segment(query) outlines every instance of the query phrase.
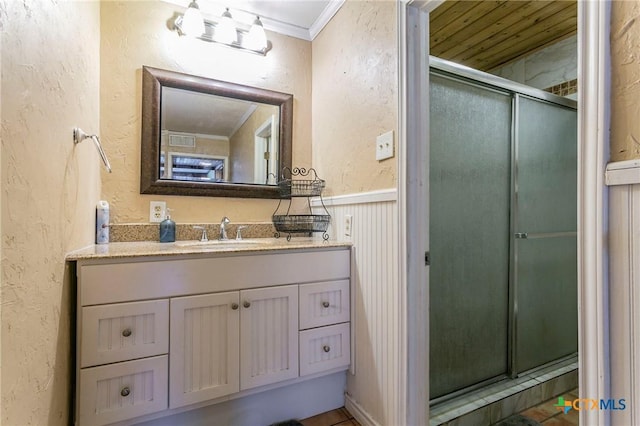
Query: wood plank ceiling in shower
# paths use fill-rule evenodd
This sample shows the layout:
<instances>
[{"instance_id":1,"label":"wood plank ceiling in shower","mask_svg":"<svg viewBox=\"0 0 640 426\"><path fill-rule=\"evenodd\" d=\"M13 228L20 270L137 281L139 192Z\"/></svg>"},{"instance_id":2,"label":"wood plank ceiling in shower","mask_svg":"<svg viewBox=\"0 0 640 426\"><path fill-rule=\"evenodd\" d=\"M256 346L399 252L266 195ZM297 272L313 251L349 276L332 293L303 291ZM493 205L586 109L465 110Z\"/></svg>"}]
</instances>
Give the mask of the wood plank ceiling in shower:
<instances>
[{"instance_id":1,"label":"wood plank ceiling in shower","mask_svg":"<svg viewBox=\"0 0 640 426\"><path fill-rule=\"evenodd\" d=\"M430 54L445 59L484 71L488 71L508 63L523 55L533 52L575 34L577 30L577 1L535 1L503 0L499 1L483 0L467 1L447 0L432 13L430 19Z\"/></svg>"}]
</instances>

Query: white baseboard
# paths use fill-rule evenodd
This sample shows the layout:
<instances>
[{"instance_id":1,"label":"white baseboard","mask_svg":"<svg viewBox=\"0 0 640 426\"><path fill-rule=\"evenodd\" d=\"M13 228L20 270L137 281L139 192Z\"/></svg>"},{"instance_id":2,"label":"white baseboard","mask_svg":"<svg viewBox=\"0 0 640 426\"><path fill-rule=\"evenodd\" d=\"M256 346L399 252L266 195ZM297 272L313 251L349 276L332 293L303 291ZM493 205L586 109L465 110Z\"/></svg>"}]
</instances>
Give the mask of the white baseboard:
<instances>
[{"instance_id":1,"label":"white baseboard","mask_svg":"<svg viewBox=\"0 0 640 426\"><path fill-rule=\"evenodd\" d=\"M380 426L364 409L347 394L345 394L345 407L362 426Z\"/></svg>"}]
</instances>

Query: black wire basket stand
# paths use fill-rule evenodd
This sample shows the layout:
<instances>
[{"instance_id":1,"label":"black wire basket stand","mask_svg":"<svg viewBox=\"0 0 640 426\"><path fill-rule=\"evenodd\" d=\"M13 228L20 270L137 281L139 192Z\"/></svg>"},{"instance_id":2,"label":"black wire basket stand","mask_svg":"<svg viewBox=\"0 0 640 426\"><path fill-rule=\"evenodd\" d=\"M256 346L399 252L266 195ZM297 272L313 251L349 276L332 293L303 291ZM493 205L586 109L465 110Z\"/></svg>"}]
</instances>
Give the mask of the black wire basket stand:
<instances>
[{"instance_id":1,"label":"black wire basket stand","mask_svg":"<svg viewBox=\"0 0 640 426\"><path fill-rule=\"evenodd\" d=\"M309 169L297 167L293 168L285 167L282 172L282 178L278 183L281 198L272 216L273 223L276 230L275 237L279 238L282 232L287 234L287 241L291 240L291 234L309 234L322 232L322 237L325 241L329 239L327 231L331 218L322 198L322 192L325 187L325 181L319 178L314 168ZM293 198L306 198L309 214L290 214ZM319 197L322 206L325 214L312 214L310 197ZM278 214L284 198L289 201L285 214Z\"/></svg>"}]
</instances>

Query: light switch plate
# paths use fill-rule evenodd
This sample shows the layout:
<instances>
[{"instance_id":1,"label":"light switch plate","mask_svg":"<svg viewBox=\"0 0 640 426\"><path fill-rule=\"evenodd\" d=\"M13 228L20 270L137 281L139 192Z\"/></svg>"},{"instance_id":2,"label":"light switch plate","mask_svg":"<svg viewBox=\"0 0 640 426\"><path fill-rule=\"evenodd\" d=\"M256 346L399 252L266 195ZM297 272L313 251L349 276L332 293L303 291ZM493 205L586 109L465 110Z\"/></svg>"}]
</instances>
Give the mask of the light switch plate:
<instances>
[{"instance_id":1,"label":"light switch plate","mask_svg":"<svg viewBox=\"0 0 640 426\"><path fill-rule=\"evenodd\" d=\"M161 222L165 219L166 215L166 202L162 201L151 201L150 203L149 222Z\"/></svg>"},{"instance_id":2,"label":"light switch plate","mask_svg":"<svg viewBox=\"0 0 640 426\"><path fill-rule=\"evenodd\" d=\"M376 160L380 161L386 159L394 157L394 137L393 130L390 131L378 136L376 139Z\"/></svg>"}]
</instances>

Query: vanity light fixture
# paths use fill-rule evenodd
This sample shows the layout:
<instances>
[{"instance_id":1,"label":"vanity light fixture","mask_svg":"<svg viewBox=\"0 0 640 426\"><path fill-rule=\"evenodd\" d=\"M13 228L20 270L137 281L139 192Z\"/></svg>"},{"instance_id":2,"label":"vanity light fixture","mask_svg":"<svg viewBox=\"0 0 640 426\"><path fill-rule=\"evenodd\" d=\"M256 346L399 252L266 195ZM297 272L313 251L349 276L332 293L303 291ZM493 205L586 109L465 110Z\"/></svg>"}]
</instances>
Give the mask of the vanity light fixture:
<instances>
[{"instance_id":1,"label":"vanity light fixture","mask_svg":"<svg viewBox=\"0 0 640 426\"><path fill-rule=\"evenodd\" d=\"M249 29L246 29L241 27L234 21L228 7L221 17L214 20L203 19L198 6L196 0L192 0L184 15L178 15L174 22L174 29L178 31L180 35L186 35L195 37L205 41L219 43L228 46L264 55L272 48L271 43L267 40L263 25L258 15ZM200 22L202 22L202 27L200 27Z\"/></svg>"},{"instance_id":2,"label":"vanity light fixture","mask_svg":"<svg viewBox=\"0 0 640 426\"><path fill-rule=\"evenodd\" d=\"M237 34L237 28L227 7L215 29L214 36L215 41L225 44L230 44L237 43L238 39Z\"/></svg>"},{"instance_id":3,"label":"vanity light fixture","mask_svg":"<svg viewBox=\"0 0 640 426\"><path fill-rule=\"evenodd\" d=\"M205 26L203 17L196 0L192 0L187 9L182 19L182 25L181 30L184 34L189 35L196 36L200 36L205 33Z\"/></svg>"},{"instance_id":4,"label":"vanity light fixture","mask_svg":"<svg viewBox=\"0 0 640 426\"><path fill-rule=\"evenodd\" d=\"M263 25L258 15L253 23L249 31L248 35L246 39L246 47L252 50L258 51L263 50L267 48L267 40Z\"/></svg>"}]
</instances>

